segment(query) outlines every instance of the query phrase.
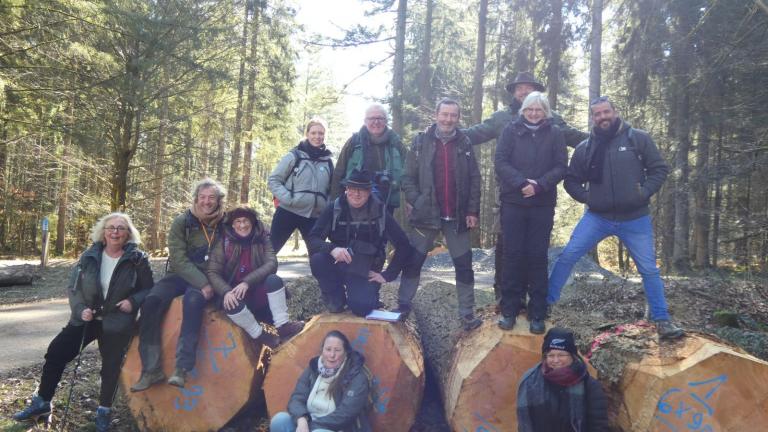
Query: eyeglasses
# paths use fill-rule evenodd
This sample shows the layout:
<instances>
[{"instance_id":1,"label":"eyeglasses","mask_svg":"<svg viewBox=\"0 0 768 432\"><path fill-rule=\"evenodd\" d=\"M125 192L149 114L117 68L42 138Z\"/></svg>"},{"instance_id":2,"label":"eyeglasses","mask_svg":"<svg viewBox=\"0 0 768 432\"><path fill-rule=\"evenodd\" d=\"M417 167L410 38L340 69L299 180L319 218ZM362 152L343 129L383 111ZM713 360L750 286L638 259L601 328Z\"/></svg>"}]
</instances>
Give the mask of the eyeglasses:
<instances>
[{"instance_id":1,"label":"eyeglasses","mask_svg":"<svg viewBox=\"0 0 768 432\"><path fill-rule=\"evenodd\" d=\"M104 230L108 232L123 232L128 230L128 228L124 226L110 226L112 225L105 227Z\"/></svg>"},{"instance_id":2,"label":"eyeglasses","mask_svg":"<svg viewBox=\"0 0 768 432\"><path fill-rule=\"evenodd\" d=\"M596 105L597 104L606 102L610 102L610 100L608 96L600 96L594 99L590 102L590 106Z\"/></svg>"},{"instance_id":3,"label":"eyeglasses","mask_svg":"<svg viewBox=\"0 0 768 432\"><path fill-rule=\"evenodd\" d=\"M526 108L522 111L524 112L539 113L543 113L544 111L543 109L539 108Z\"/></svg>"},{"instance_id":4,"label":"eyeglasses","mask_svg":"<svg viewBox=\"0 0 768 432\"><path fill-rule=\"evenodd\" d=\"M387 120L386 117L367 117L365 120L371 123L381 122L382 123L386 123Z\"/></svg>"}]
</instances>

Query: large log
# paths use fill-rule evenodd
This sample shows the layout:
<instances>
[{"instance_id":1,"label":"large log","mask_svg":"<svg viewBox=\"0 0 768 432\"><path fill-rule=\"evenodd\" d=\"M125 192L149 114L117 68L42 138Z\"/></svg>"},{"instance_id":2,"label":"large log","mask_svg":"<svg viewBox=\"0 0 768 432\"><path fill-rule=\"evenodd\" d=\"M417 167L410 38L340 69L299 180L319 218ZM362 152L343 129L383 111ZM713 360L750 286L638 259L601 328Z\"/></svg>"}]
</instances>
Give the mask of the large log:
<instances>
[{"instance_id":1,"label":"large log","mask_svg":"<svg viewBox=\"0 0 768 432\"><path fill-rule=\"evenodd\" d=\"M440 388L447 420L453 431L501 431L516 430L517 421L516 410L518 385L524 373L541 360L541 348L544 336L529 333L529 323L524 315L519 316L515 328L510 331L503 331L496 324L498 316L490 312L493 308L489 307L479 313L484 319L483 325L470 332L463 332L456 316L455 286L442 282L433 282L421 287L413 303L425 351L425 360L435 373ZM485 290L475 290L477 305L490 304L493 300L493 293ZM590 365L591 374L595 373Z\"/></svg>"},{"instance_id":2,"label":"large log","mask_svg":"<svg viewBox=\"0 0 768 432\"><path fill-rule=\"evenodd\" d=\"M368 320L354 316L349 313L337 314L321 314L311 319L301 333L282 345L273 353L264 383L264 389L268 412L272 415L286 410L288 401L299 376L308 365L311 358L318 355L323 337L331 330L339 330L349 338L353 348L365 355L367 366L373 375L373 405L371 420L374 432L408 431L414 421L422 399L425 379L422 353L417 338L405 323L392 323Z\"/></svg>"},{"instance_id":3,"label":"large log","mask_svg":"<svg viewBox=\"0 0 768 432\"><path fill-rule=\"evenodd\" d=\"M619 387L621 403L617 419L618 424L624 431L752 431L765 430L768 419L768 362L756 358L737 348L730 347L721 342L699 335L690 335L679 341L650 345L640 360L627 363ZM611 349L610 345L600 349Z\"/></svg>"},{"instance_id":4,"label":"large log","mask_svg":"<svg viewBox=\"0 0 768 432\"><path fill-rule=\"evenodd\" d=\"M255 344L248 334L231 322L224 313L209 306L205 309L198 349L195 369L189 373L186 385L183 389L165 384L158 384L143 392L133 393L127 390L140 377L141 365L138 350L138 338L134 338L129 348L121 374L121 382L131 411L140 429L146 431L214 431L219 429L233 417L256 395L263 381L265 349ZM163 321L162 338L163 370L168 377L174 370L176 346L180 330L182 311L181 296L173 301Z\"/></svg>"},{"instance_id":5,"label":"large log","mask_svg":"<svg viewBox=\"0 0 768 432\"><path fill-rule=\"evenodd\" d=\"M32 283L35 276L34 270L30 268L30 266L25 265L23 266L15 266L4 269L0 269L0 287L4 287L18 285L28 285Z\"/></svg>"}]
</instances>

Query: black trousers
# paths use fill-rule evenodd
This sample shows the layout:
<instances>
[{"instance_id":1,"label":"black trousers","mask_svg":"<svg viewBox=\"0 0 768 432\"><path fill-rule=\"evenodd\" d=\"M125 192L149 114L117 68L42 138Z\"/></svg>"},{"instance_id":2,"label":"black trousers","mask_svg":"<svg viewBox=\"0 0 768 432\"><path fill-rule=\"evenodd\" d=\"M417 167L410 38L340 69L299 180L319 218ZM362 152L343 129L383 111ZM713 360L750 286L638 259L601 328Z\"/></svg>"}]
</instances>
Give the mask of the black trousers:
<instances>
[{"instance_id":1,"label":"black trousers","mask_svg":"<svg viewBox=\"0 0 768 432\"><path fill-rule=\"evenodd\" d=\"M546 313L546 301L548 282L548 251L554 216L554 207L527 207L510 204L503 204L501 217L504 247L503 251L504 271L501 283L501 311L504 316L516 316L522 307L522 300L527 292L529 297L528 312L528 319L544 320Z\"/></svg>"},{"instance_id":2,"label":"black trousers","mask_svg":"<svg viewBox=\"0 0 768 432\"><path fill-rule=\"evenodd\" d=\"M183 311L181 328L176 353L176 366L189 371L194 368L196 359L196 352L206 301L200 290L192 287L182 278L176 275L171 275L162 279L155 284L143 303L141 314L139 351L142 362L142 371L149 372L161 369L161 351L162 321L171 302L175 297L183 295Z\"/></svg>"},{"instance_id":3,"label":"black trousers","mask_svg":"<svg viewBox=\"0 0 768 432\"><path fill-rule=\"evenodd\" d=\"M124 354L131 338L131 333L103 333L102 321L95 320L80 326L67 324L49 345L46 354L38 394L44 401L51 401L67 364L78 356L82 344L83 349L94 340L98 340L98 348L101 356L102 364L100 373L101 381L99 404L106 407L111 407L116 390Z\"/></svg>"},{"instance_id":4,"label":"black trousers","mask_svg":"<svg viewBox=\"0 0 768 432\"><path fill-rule=\"evenodd\" d=\"M316 222L317 218L309 218L301 216L279 207L275 211L270 229L270 235L275 255L279 252L290 237L295 229L299 229L302 237L306 243L309 233Z\"/></svg>"},{"instance_id":5,"label":"black trousers","mask_svg":"<svg viewBox=\"0 0 768 432\"><path fill-rule=\"evenodd\" d=\"M347 271L348 267L346 263L335 263L333 258L328 252L320 252L312 255L310 259L310 263L312 274L317 280L325 303L332 307L341 307L346 303L354 314L360 316L365 316L378 306L379 290L380 284L368 281L367 277L358 276Z\"/></svg>"}]
</instances>

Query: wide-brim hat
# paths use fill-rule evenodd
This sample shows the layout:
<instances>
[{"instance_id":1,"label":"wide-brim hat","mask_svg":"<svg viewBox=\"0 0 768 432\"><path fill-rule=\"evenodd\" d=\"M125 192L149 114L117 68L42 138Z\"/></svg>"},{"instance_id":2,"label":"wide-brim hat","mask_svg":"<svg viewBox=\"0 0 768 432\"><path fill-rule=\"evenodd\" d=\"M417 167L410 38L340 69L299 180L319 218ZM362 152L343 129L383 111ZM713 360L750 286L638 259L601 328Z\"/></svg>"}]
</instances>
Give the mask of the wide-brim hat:
<instances>
[{"instance_id":1,"label":"wide-brim hat","mask_svg":"<svg viewBox=\"0 0 768 432\"><path fill-rule=\"evenodd\" d=\"M341 185L346 188L371 189L373 185L373 177L370 172L366 170L361 170L355 169L350 173L349 177L341 181Z\"/></svg>"},{"instance_id":2,"label":"wide-brim hat","mask_svg":"<svg viewBox=\"0 0 768 432\"><path fill-rule=\"evenodd\" d=\"M536 80L532 73L528 72L519 72L514 80L506 85L506 90L510 93L514 93L515 87L518 84L529 84L533 86L536 91L543 92L545 91L545 86L540 82Z\"/></svg>"}]
</instances>

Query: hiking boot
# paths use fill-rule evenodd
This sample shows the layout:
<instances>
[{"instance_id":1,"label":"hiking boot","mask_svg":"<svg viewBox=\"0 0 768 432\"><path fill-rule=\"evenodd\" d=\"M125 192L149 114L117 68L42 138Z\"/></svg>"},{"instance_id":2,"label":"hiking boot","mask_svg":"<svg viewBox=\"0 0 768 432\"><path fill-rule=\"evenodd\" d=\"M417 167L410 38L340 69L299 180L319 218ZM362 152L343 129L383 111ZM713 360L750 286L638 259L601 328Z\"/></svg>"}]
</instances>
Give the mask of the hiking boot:
<instances>
[{"instance_id":1,"label":"hiking boot","mask_svg":"<svg viewBox=\"0 0 768 432\"><path fill-rule=\"evenodd\" d=\"M400 313L399 320L400 321L402 322L407 320L408 316L412 310L410 305L402 304L401 304L391 312Z\"/></svg>"},{"instance_id":2,"label":"hiking boot","mask_svg":"<svg viewBox=\"0 0 768 432\"><path fill-rule=\"evenodd\" d=\"M530 322L529 331L533 334L544 334L546 329L546 326L543 320L534 319Z\"/></svg>"},{"instance_id":3,"label":"hiking boot","mask_svg":"<svg viewBox=\"0 0 768 432\"><path fill-rule=\"evenodd\" d=\"M186 378L187 372L184 368L176 367L172 376L168 379L167 383L177 387L184 388L186 382Z\"/></svg>"},{"instance_id":4,"label":"hiking boot","mask_svg":"<svg viewBox=\"0 0 768 432\"><path fill-rule=\"evenodd\" d=\"M655 322L657 330L657 333L660 339L677 339L681 337L685 334L684 330L680 328L670 321L668 320L658 320Z\"/></svg>"},{"instance_id":5,"label":"hiking boot","mask_svg":"<svg viewBox=\"0 0 768 432\"><path fill-rule=\"evenodd\" d=\"M281 342L287 341L288 340L297 334L301 332L305 325L305 321L289 321L277 328L277 329Z\"/></svg>"},{"instance_id":6,"label":"hiking boot","mask_svg":"<svg viewBox=\"0 0 768 432\"><path fill-rule=\"evenodd\" d=\"M512 316L503 316L503 317L499 319L497 323L500 328L504 330L512 330L514 327L516 323L516 317Z\"/></svg>"},{"instance_id":7,"label":"hiking boot","mask_svg":"<svg viewBox=\"0 0 768 432\"><path fill-rule=\"evenodd\" d=\"M47 418L51 413L51 405L50 401L45 401L39 396L35 394L32 398L28 406L21 411L14 414L12 417L15 421L25 422L30 421L38 422L42 416L43 420L47 420Z\"/></svg>"},{"instance_id":8,"label":"hiking boot","mask_svg":"<svg viewBox=\"0 0 768 432\"><path fill-rule=\"evenodd\" d=\"M341 304L331 303L330 302L325 304L327 308L330 313L341 313L345 310L344 304Z\"/></svg>"},{"instance_id":9,"label":"hiking boot","mask_svg":"<svg viewBox=\"0 0 768 432\"><path fill-rule=\"evenodd\" d=\"M276 349L281 343L280 336L273 334L269 333L264 329L261 334L256 338L254 339L254 343L270 348L272 350Z\"/></svg>"},{"instance_id":10,"label":"hiking boot","mask_svg":"<svg viewBox=\"0 0 768 432\"><path fill-rule=\"evenodd\" d=\"M96 412L95 423L97 432L104 432L108 431L111 425L111 409L106 407L99 406Z\"/></svg>"},{"instance_id":11,"label":"hiking boot","mask_svg":"<svg viewBox=\"0 0 768 432\"><path fill-rule=\"evenodd\" d=\"M474 316L473 314L465 315L461 320L464 331L470 331L478 327L482 324L482 321Z\"/></svg>"},{"instance_id":12,"label":"hiking boot","mask_svg":"<svg viewBox=\"0 0 768 432\"><path fill-rule=\"evenodd\" d=\"M143 391L155 384L165 381L166 377L161 369L156 370L147 372L142 372L140 378L134 385L130 387L130 392L138 392Z\"/></svg>"}]
</instances>

